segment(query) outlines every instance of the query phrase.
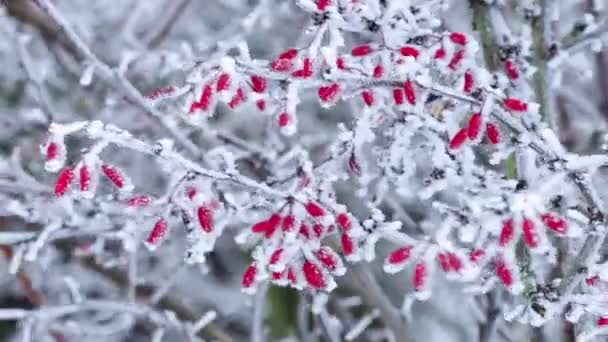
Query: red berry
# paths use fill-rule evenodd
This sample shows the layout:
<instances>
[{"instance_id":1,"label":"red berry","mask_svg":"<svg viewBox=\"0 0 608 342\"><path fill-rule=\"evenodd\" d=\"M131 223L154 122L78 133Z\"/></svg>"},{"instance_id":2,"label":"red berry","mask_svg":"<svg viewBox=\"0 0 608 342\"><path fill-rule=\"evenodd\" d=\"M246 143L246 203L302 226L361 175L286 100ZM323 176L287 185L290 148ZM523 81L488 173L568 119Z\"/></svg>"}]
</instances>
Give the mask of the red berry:
<instances>
[{"instance_id":1,"label":"red berry","mask_svg":"<svg viewBox=\"0 0 608 342\"><path fill-rule=\"evenodd\" d=\"M596 285L597 281L599 280L599 276L595 275L596 276L589 277L585 279L585 284L586 282L587 286L592 286Z\"/></svg>"},{"instance_id":2,"label":"red berry","mask_svg":"<svg viewBox=\"0 0 608 342\"><path fill-rule=\"evenodd\" d=\"M406 47L402 47L400 50L400 53L404 56L409 57L413 57L416 59L419 55L419 51L415 48L407 46Z\"/></svg>"},{"instance_id":3,"label":"red berry","mask_svg":"<svg viewBox=\"0 0 608 342\"><path fill-rule=\"evenodd\" d=\"M219 92L223 91L228 89L230 84L230 77L227 73L223 73L219 75L217 82L216 91Z\"/></svg>"},{"instance_id":4,"label":"red berry","mask_svg":"<svg viewBox=\"0 0 608 342\"><path fill-rule=\"evenodd\" d=\"M482 121L482 117L480 113L474 113L469 119L467 130L467 135L470 140L476 140L479 135Z\"/></svg>"},{"instance_id":5,"label":"red berry","mask_svg":"<svg viewBox=\"0 0 608 342\"><path fill-rule=\"evenodd\" d=\"M305 58L303 61L303 68L292 73L292 77L293 76L297 78L307 78L311 76L312 76L313 72L312 66L312 62L310 58Z\"/></svg>"},{"instance_id":6,"label":"red berry","mask_svg":"<svg viewBox=\"0 0 608 342\"><path fill-rule=\"evenodd\" d=\"M289 49L279 55L277 59L276 59L271 63L271 67L274 71L278 71L280 72L289 70L293 66L295 57L296 58L299 51L296 49Z\"/></svg>"},{"instance_id":7,"label":"red berry","mask_svg":"<svg viewBox=\"0 0 608 342\"><path fill-rule=\"evenodd\" d=\"M412 82L409 80L407 80L404 85L404 90L406 97L407 100L411 105L415 105L416 101L416 97L414 88Z\"/></svg>"},{"instance_id":8,"label":"red berry","mask_svg":"<svg viewBox=\"0 0 608 342\"><path fill-rule=\"evenodd\" d=\"M119 171L115 168L107 164L103 164L102 167L102 171L107 178L119 189L124 187L124 179L120 171Z\"/></svg>"},{"instance_id":9,"label":"red berry","mask_svg":"<svg viewBox=\"0 0 608 342\"><path fill-rule=\"evenodd\" d=\"M336 220L338 224L342 229L343 231L347 231L350 230L351 226L351 221L347 213L341 213L337 215Z\"/></svg>"},{"instance_id":10,"label":"red berry","mask_svg":"<svg viewBox=\"0 0 608 342\"><path fill-rule=\"evenodd\" d=\"M466 45L467 41L467 36L462 33L454 32L452 33L451 33L449 37L452 42L459 45Z\"/></svg>"},{"instance_id":11,"label":"red berry","mask_svg":"<svg viewBox=\"0 0 608 342\"><path fill-rule=\"evenodd\" d=\"M72 168L68 167L64 167L58 174L55 185L55 193L56 197L62 197L67 191L73 179L74 175Z\"/></svg>"},{"instance_id":12,"label":"red berry","mask_svg":"<svg viewBox=\"0 0 608 342\"><path fill-rule=\"evenodd\" d=\"M255 278L257 272L257 268L254 262L248 266L243 275L242 280L242 287L245 288L249 288L254 284Z\"/></svg>"},{"instance_id":13,"label":"red berry","mask_svg":"<svg viewBox=\"0 0 608 342\"><path fill-rule=\"evenodd\" d=\"M289 125L291 121L290 117L288 113L282 112L284 113L279 114L278 119L278 125L281 127L285 127Z\"/></svg>"},{"instance_id":14,"label":"red berry","mask_svg":"<svg viewBox=\"0 0 608 342\"><path fill-rule=\"evenodd\" d=\"M314 224L312 228L316 238L320 238L322 234L324 229L323 225L319 224Z\"/></svg>"},{"instance_id":15,"label":"red berry","mask_svg":"<svg viewBox=\"0 0 608 342\"><path fill-rule=\"evenodd\" d=\"M464 57L464 50L459 50L454 53L454 54L448 65L448 66L450 69L454 70L457 68Z\"/></svg>"},{"instance_id":16,"label":"red berry","mask_svg":"<svg viewBox=\"0 0 608 342\"><path fill-rule=\"evenodd\" d=\"M80 168L79 171L79 176L80 190L83 191L88 191L90 187L91 181L91 177L90 172L86 165L83 163Z\"/></svg>"},{"instance_id":17,"label":"red berry","mask_svg":"<svg viewBox=\"0 0 608 342\"><path fill-rule=\"evenodd\" d=\"M321 101L324 102L330 102L334 100L338 94L340 89L339 84L335 83L328 86L324 86L320 87L318 91L318 95Z\"/></svg>"},{"instance_id":18,"label":"red berry","mask_svg":"<svg viewBox=\"0 0 608 342\"><path fill-rule=\"evenodd\" d=\"M147 243L151 245L156 245L165 237L167 230L167 221L163 218L159 218L155 223L146 240Z\"/></svg>"},{"instance_id":19,"label":"red berry","mask_svg":"<svg viewBox=\"0 0 608 342\"><path fill-rule=\"evenodd\" d=\"M554 215L550 213L546 213L541 216L541 219L544 225L549 229L557 233L566 233L568 226L566 221L562 218Z\"/></svg>"},{"instance_id":20,"label":"red berry","mask_svg":"<svg viewBox=\"0 0 608 342\"><path fill-rule=\"evenodd\" d=\"M508 110L516 112L523 112L527 110L528 108L527 103L524 102L518 99L512 98L506 98L503 102L503 106Z\"/></svg>"},{"instance_id":21,"label":"red berry","mask_svg":"<svg viewBox=\"0 0 608 342\"><path fill-rule=\"evenodd\" d=\"M279 248L275 250L270 257L269 262L270 265L276 264L280 259L284 250L283 248Z\"/></svg>"},{"instance_id":22,"label":"red berry","mask_svg":"<svg viewBox=\"0 0 608 342\"><path fill-rule=\"evenodd\" d=\"M340 70L344 70L345 68L344 59L342 57L338 57L336 60L336 67Z\"/></svg>"},{"instance_id":23,"label":"red berry","mask_svg":"<svg viewBox=\"0 0 608 342\"><path fill-rule=\"evenodd\" d=\"M470 94L473 89L474 83L473 75L468 69L464 74L464 78L463 91L468 94L469 92Z\"/></svg>"},{"instance_id":24,"label":"red berry","mask_svg":"<svg viewBox=\"0 0 608 342\"><path fill-rule=\"evenodd\" d=\"M466 128L462 128L452 137L448 144L449 149L454 150L458 150L466 142L468 133L468 129Z\"/></svg>"},{"instance_id":25,"label":"red berry","mask_svg":"<svg viewBox=\"0 0 608 342\"><path fill-rule=\"evenodd\" d=\"M228 106L232 109L236 108L238 106L243 102L244 98L244 92L242 88L238 88L236 91L235 95L232 98L228 104Z\"/></svg>"},{"instance_id":26,"label":"red berry","mask_svg":"<svg viewBox=\"0 0 608 342\"><path fill-rule=\"evenodd\" d=\"M266 87L266 79L263 77L254 75L250 77L252 85L252 90L257 93L262 93L265 91Z\"/></svg>"},{"instance_id":27,"label":"red berry","mask_svg":"<svg viewBox=\"0 0 608 342\"><path fill-rule=\"evenodd\" d=\"M406 261L410 258L411 254L412 247L410 246L405 246L407 247L402 247L395 250L388 256L387 261L390 264L397 264L402 263Z\"/></svg>"},{"instance_id":28,"label":"red berry","mask_svg":"<svg viewBox=\"0 0 608 342\"><path fill-rule=\"evenodd\" d=\"M469 260L474 263L481 259L484 255L485 257L485 251L484 251L480 249L475 249L477 250L474 250L470 253Z\"/></svg>"},{"instance_id":29,"label":"red berry","mask_svg":"<svg viewBox=\"0 0 608 342\"><path fill-rule=\"evenodd\" d=\"M600 326L604 326L608 325L608 316L603 316L599 318L598 317L597 325Z\"/></svg>"},{"instance_id":30,"label":"red berry","mask_svg":"<svg viewBox=\"0 0 608 342\"><path fill-rule=\"evenodd\" d=\"M514 62L510 60L506 60L504 65L505 67L505 72L509 79L514 80L518 79L519 77L519 73Z\"/></svg>"},{"instance_id":31,"label":"red berry","mask_svg":"<svg viewBox=\"0 0 608 342\"><path fill-rule=\"evenodd\" d=\"M256 107L259 109L257 110L264 111L266 108L266 104L265 100L261 99L260 99L256 101Z\"/></svg>"},{"instance_id":32,"label":"red berry","mask_svg":"<svg viewBox=\"0 0 608 342\"><path fill-rule=\"evenodd\" d=\"M331 1L329 0L316 0L317 10L322 11L322 12L326 10L326 8L330 5Z\"/></svg>"},{"instance_id":33,"label":"red berry","mask_svg":"<svg viewBox=\"0 0 608 342\"><path fill-rule=\"evenodd\" d=\"M56 158L58 156L59 152L59 148L57 144L53 142L52 142L47 145L46 154L47 160L52 160Z\"/></svg>"},{"instance_id":34,"label":"red berry","mask_svg":"<svg viewBox=\"0 0 608 342\"><path fill-rule=\"evenodd\" d=\"M336 270L338 262L336 256L329 248L325 247L322 247L317 251L316 255L317 259L330 271L332 271Z\"/></svg>"},{"instance_id":35,"label":"red berry","mask_svg":"<svg viewBox=\"0 0 608 342\"><path fill-rule=\"evenodd\" d=\"M446 53L444 49L443 48L439 48L435 53L434 55L434 59L441 59L445 58Z\"/></svg>"},{"instance_id":36,"label":"red berry","mask_svg":"<svg viewBox=\"0 0 608 342\"><path fill-rule=\"evenodd\" d=\"M393 98L396 105L400 105L403 104L404 100L403 90L400 88L394 88L393 91Z\"/></svg>"},{"instance_id":37,"label":"red berry","mask_svg":"<svg viewBox=\"0 0 608 342\"><path fill-rule=\"evenodd\" d=\"M361 95L364 102L368 107L372 106L374 101L374 96L372 91L370 90L364 90Z\"/></svg>"},{"instance_id":38,"label":"red berry","mask_svg":"<svg viewBox=\"0 0 608 342\"><path fill-rule=\"evenodd\" d=\"M203 231L210 233L213 229L213 214L211 208L205 205L203 205L197 209L197 215L199 223Z\"/></svg>"},{"instance_id":39,"label":"red berry","mask_svg":"<svg viewBox=\"0 0 608 342\"><path fill-rule=\"evenodd\" d=\"M500 234L499 237L499 246L501 247L505 247L512 239L514 235L514 230L513 221L510 219L503 221Z\"/></svg>"},{"instance_id":40,"label":"red berry","mask_svg":"<svg viewBox=\"0 0 608 342\"><path fill-rule=\"evenodd\" d=\"M372 52L372 48L368 45L360 45L352 48L351 53L352 56L357 57L365 56L371 53Z\"/></svg>"},{"instance_id":41,"label":"red berry","mask_svg":"<svg viewBox=\"0 0 608 342\"><path fill-rule=\"evenodd\" d=\"M500 133L497 126L491 123L487 123L486 126L486 134L491 144L498 144L500 141Z\"/></svg>"},{"instance_id":42,"label":"red berry","mask_svg":"<svg viewBox=\"0 0 608 342\"><path fill-rule=\"evenodd\" d=\"M534 224L532 220L525 218L522 225L522 230L524 243L530 248L534 248L537 247L538 243L538 237L534 228Z\"/></svg>"},{"instance_id":43,"label":"red berry","mask_svg":"<svg viewBox=\"0 0 608 342\"><path fill-rule=\"evenodd\" d=\"M146 195L138 195L140 196L135 196L127 200L127 206L132 207L145 207L149 205L150 203L150 197Z\"/></svg>"},{"instance_id":44,"label":"red berry","mask_svg":"<svg viewBox=\"0 0 608 342\"><path fill-rule=\"evenodd\" d=\"M462 264L460 258L455 254L450 252L447 255L448 262L452 271L458 272L461 270L462 266Z\"/></svg>"},{"instance_id":45,"label":"red berry","mask_svg":"<svg viewBox=\"0 0 608 342\"><path fill-rule=\"evenodd\" d=\"M427 272L427 268L425 263L421 262L417 263L414 269L414 273L413 282L414 288L417 292L423 290L426 282Z\"/></svg>"},{"instance_id":46,"label":"red berry","mask_svg":"<svg viewBox=\"0 0 608 342\"><path fill-rule=\"evenodd\" d=\"M321 206L316 203L312 201L311 201L306 204L305 208L306 210L309 214L310 215L314 217L320 217L325 215L325 211L324 210Z\"/></svg>"},{"instance_id":47,"label":"red berry","mask_svg":"<svg viewBox=\"0 0 608 342\"><path fill-rule=\"evenodd\" d=\"M281 227L284 232L288 232L289 231L294 227L295 223L295 217L292 215L290 214L286 216L283 219Z\"/></svg>"},{"instance_id":48,"label":"red berry","mask_svg":"<svg viewBox=\"0 0 608 342\"><path fill-rule=\"evenodd\" d=\"M344 233L341 236L341 244L342 250L345 255L349 255L353 254L354 250L354 244L351 238L348 234Z\"/></svg>"},{"instance_id":49,"label":"red berry","mask_svg":"<svg viewBox=\"0 0 608 342\"><path fill-rule=\"evenodd\" d=\"M314 264L307 260L306 260L302 266L302 270L305 278L308 284L313 288L320 289L325 287L325 280L322 271Z\"/></svg>"},{"instance_id":50,"label":"red berry","mask_svg":"<svg viewBox=\"0 0 608 342\"><path fill-rule=\"evenodd\" d=\"M383 76L384 70L382 66L380 65L376 65L374 68L373 73L373 77L375 78L379 78Z\"/></svg>"},{"instance_id":51,"label":"red berry","mask_svg":"<svg viewBox=\"0 0 608 342\"><path fill-rule=\"evenodd\" d=\"M502 281L505 286L510 287L513 283L513 277L510 270L508 268L504 261L505 260L499 260L496 265L496 274L501 281Z\"/></svg>"},{"instance_id":52,"label":"red berry","mask_svg":"<svg viewBox=\"0 0 608 342\"><path fill-rule=\"evenodd\" d=\"M449 272L451 270L451 266L450 266L447 255L443 253L438 253L437 255L437 259L441 269L445 272Z\"/></svg>"},{"instance_id":53,"label":"red berry","mask_svg":"<svg viewBox=\"0 0 608 342\"><path fill-rule=\"evenodd\" d=\"M209 108L211 103L211 98L213 91L211 85L206 85L204 88L200 98L198 102L198 109L200 109L206 112Z\"/></svg>"}]
</instances>

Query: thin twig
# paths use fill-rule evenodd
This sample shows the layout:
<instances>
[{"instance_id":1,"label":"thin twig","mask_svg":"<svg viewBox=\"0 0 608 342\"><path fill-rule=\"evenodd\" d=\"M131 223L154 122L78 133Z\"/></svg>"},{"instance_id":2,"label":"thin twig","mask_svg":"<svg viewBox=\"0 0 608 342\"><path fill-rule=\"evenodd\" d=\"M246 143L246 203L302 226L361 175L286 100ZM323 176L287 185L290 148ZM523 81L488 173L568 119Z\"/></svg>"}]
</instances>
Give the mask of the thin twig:
<instances>
[{"instance_id":1,"label":"thin twig","mask_svg":"<svg viewBox=\"0 0 608 342\"><path fill-rule=\"evenodd\" d=\"M179 1L169 0L164 3L161 10L160 17L155 19L152 23L153 27L147 33L143 39L148 47L149 48L153 49L157 47L168 37L170 32L191 1L192 0L177 0ZM167 6L172 6L169 10L165 10Z\"/></svg>"}]
</instances>

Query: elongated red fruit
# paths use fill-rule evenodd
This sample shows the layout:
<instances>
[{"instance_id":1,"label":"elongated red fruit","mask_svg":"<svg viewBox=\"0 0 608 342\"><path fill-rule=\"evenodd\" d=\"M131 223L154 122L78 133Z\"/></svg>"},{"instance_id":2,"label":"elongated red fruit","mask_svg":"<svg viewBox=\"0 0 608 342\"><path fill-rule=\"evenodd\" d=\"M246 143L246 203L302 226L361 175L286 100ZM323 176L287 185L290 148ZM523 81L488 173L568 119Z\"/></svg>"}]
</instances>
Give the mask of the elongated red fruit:
<instances>
[{"instance_id":1,"label":"elongated red fruit","mask_svg":"<svg viewBox=\"0 0 608 342\"><path fill-rule=\"evenodd\" d=\"M74 177L74 173L71 167L64 167L58 174L55 185L55 193L56 197L62 197L66 193L70 186Z\"/></svg>"},{"instance_id":2,"label":"elongated red fruit","mask_svg":"<svg viewBox=\"0 0 608 342\"><path fill-rule=\"evenodd\" d=\"M457 150L461 147L463 146L467 139L468 133L468 129L466 128L462 128L455 134L449 142L448 145L449 149L453 150Z\"/></svg>"},{"instance_id":3,"label":"elongated red fruit","mask_svg":"<svg viewBox=\"0 0 608 342\"><path fill-rule=\"evenodd\" d=\"M326 283L322 272L316 265L307 260L306 260L302 267L302 271L307 282L311 287L318 289L324 288Z\"/></svg>"}]
</instances>

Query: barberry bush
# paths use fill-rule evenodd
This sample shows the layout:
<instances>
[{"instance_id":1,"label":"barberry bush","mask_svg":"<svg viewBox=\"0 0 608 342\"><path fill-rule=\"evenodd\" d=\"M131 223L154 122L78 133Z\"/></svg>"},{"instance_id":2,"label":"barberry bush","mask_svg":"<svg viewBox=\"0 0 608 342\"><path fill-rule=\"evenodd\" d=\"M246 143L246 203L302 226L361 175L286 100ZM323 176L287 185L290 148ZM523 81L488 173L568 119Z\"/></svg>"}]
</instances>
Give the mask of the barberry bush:
<instances>
[{"instance_id":1,"label":"barberry bush","mask_svg":"<svg viewBox=\"0 0 608 342\"><path fill-rule=\"evenodd\" d=\"M3 0L0 23L5 38L0 43L3 65L0 99L3 105L0 163L0 249L3 253L0 318L6 340L35 341L268 341L509 341L513 340L590 341L608 337L608 270L606 266L608 134L608 61L604 44L608 37L607 9L602 0L349 0L111 1Z\"/></svg>"}]
</instances>

